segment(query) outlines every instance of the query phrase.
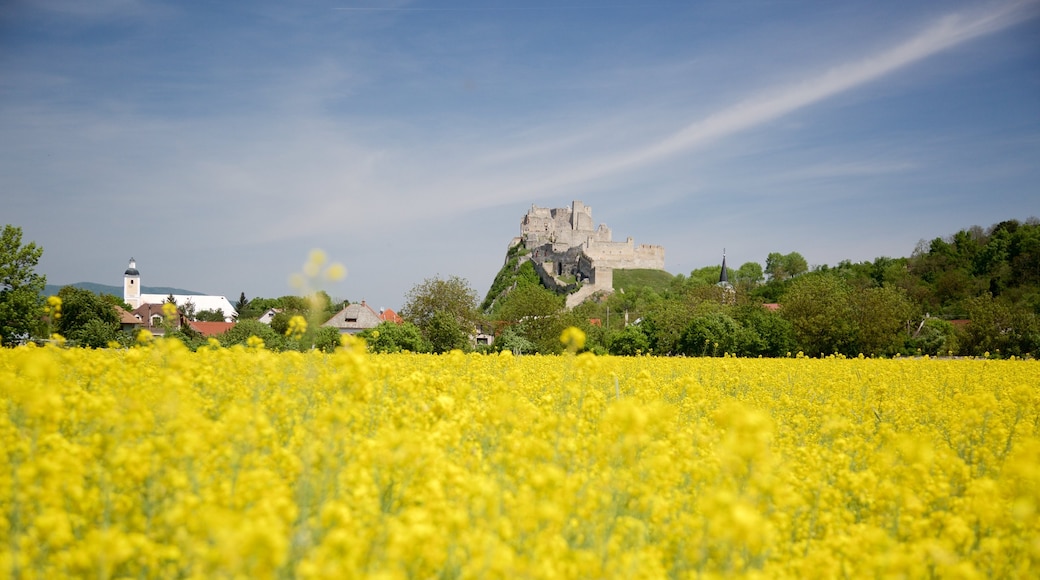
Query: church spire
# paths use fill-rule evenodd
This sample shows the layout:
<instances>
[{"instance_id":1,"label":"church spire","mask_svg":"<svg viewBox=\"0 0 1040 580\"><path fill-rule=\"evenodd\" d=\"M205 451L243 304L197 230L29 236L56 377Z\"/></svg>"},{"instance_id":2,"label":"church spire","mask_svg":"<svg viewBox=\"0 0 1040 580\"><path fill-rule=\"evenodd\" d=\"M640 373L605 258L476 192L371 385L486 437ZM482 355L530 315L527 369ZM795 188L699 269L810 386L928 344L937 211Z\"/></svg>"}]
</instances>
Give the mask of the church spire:
<instances>
[{"instance_id":1,"label":"church spire","mask_svg":"<svg viewBox=\"0 0 1040 580\"><path fill-rule=\"evenodd\" d=\"M724 247L723 252L722 267L719 282L719 284L729 284L727 271L726 260L725 249Z\"/></svg>"}]
</instances>

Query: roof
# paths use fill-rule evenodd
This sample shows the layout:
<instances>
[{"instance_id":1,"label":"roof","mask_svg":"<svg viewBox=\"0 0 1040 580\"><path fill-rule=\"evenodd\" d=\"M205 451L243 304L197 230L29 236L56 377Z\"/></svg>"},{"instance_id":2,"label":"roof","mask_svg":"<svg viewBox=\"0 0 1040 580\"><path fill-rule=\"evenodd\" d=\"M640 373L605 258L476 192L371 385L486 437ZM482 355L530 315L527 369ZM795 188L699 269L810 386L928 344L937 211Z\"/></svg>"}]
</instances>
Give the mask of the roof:
<instances>
[{"instance_id":1,"label":"roof","mask_svg":"<svg viewBox=\"0 0 1040 580\"><path fill-rule=\"evenodd\" d=\"M367 305L364 300L360 303L349 304L321 326L335 327L342 333L355 333L378 326L382 321L379 315Z\"/></svg>"},{"instance_id":2,"label":"roof","mask_svg":"<svg viewBox=\"0 0 1040 580\"><path fill-rule=\"evenodd\" d=\"M404 319L393 310L389 308L385 308L380 310L379 316L380 320L388 322L392 322L398 324L403 323Z\"/></svg>"},{"instance_id":3,"label":"roof","mask_svg":"<svg viewBox=\"0 0 1040 580\"><path fill-rule=\"evenodd\" d=\"M166 319L162 309L162 304L156 303L146 303L133 310L133 314L140 318L139 323L148 328L154 328L152 324L152 316L158 316L162 320ZM176 321L173 321L174 326L178 325ZM175 319L178 318L175 314Z\"/></svg>"},{"instance_id":4,"label":"roof","mask_svg":"<svg viewBox=\"0 0 1040 580\"><path fill-rule=\"evenodd\" d=\"M215 336L223 334L235 326L235 323L231 322L188 321L188 326L205 337Z\"/></svg>"},{"instance_id":5,"label":"roof","mask_svg":"<svg viewBox=\"0 0 1040 580\"><path fill-rule=\"evenodd\" d=\"M120 324L139 324L142 322L140 318L136 316L132 313L127 311L120 307L116 306L115 309L120 317Z\"/></svg>"},{"instance_id":6,"label":"roof","mask_svg":"<svg viewBox=\"0 0 1040 580\"><path fill-rule=\"evenodd\" d=\"M200 312L206 310L220 310L224 315L226 322L230 322L237 314L236 310L227 298L223 296L189 295L174 294L173 296L178 306L184 306L187 302L191 302L195 307L195 312ZM140 300L142 304L163 304L170 295L157 294L142 294Z\"/></svg>"}]
</instances>

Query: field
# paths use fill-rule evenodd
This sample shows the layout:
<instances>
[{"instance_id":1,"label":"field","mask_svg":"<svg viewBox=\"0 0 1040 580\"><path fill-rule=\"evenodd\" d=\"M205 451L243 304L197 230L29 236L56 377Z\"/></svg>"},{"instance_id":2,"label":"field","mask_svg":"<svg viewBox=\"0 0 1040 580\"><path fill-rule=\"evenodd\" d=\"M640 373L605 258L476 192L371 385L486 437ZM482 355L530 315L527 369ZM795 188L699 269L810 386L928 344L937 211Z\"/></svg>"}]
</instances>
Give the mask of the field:
<instances>
[{"instance_id":1,"label":"field","mask_svg":"<svg viewBox=\"0 0 1040 580\"><path fill-rule=\"evenodd\" d=\"M7 577L306 578L350 577L419 578L951 577L1030 577L1040 566L1040 366L1032 360L682 359L575 356L370 355L355 341L331 355L269 352L261 348L204 348L193 354L172 340L141 348L96 351L50 347L0 349L0 574Z\"/></svg>"}]
</instances>

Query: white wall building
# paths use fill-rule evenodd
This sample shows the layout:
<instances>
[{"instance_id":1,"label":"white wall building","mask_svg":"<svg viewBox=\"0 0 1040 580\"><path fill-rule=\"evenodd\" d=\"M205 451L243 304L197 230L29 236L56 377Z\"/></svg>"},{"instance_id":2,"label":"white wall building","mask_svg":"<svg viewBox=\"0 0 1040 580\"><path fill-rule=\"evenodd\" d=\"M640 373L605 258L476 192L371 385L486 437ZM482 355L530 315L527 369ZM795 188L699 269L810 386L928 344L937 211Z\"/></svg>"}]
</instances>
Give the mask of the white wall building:
<instances>
[{"instance_id":1,"label":"white wall building","mask_svg":"<svg viewBox=\"0 0 1040 580\"><path fill-rule=\"evenodd\" d=\"M161 304L169 298L170 294L144 294L141 290L141 277L136 265L135 259L131 258L124 275L124 293L123 300L135 310L145 304ZM178 306L193 305L195 313L207 310L218 310L223 313L225 322L232 322L238 314L228 299L224 296L174 294L173 297Z\"/></svg>"}]
</instances>

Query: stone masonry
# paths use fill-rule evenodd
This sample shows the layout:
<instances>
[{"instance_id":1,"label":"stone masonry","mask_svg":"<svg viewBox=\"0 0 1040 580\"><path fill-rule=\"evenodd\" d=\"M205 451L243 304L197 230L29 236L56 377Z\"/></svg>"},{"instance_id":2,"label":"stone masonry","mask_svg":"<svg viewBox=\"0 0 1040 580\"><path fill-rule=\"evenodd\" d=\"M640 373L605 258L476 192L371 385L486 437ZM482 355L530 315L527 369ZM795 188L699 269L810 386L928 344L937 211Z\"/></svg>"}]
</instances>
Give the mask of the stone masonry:
<instances>
[{"instance_id":1,"label":"stone masonry","mask_svg":"<svg viewBox=\"0 0 1040 580\"><path fill-rule=\"evenodd\" d=\"M631 236L624 242L613 242L611 229L604 224L593 227L592 210L580 201L573 201L571 207L550 209L532 206L521 222L521 235L510 243L510 247L522 243L546 286L561 292L569 292L567 304L570 308L596 292L612 292L613 269L664 269L664 246L643 244L635 245Z\"/></svg>"}]
</instances>

